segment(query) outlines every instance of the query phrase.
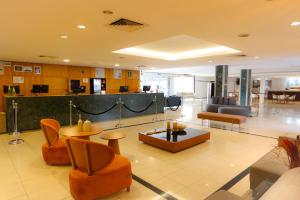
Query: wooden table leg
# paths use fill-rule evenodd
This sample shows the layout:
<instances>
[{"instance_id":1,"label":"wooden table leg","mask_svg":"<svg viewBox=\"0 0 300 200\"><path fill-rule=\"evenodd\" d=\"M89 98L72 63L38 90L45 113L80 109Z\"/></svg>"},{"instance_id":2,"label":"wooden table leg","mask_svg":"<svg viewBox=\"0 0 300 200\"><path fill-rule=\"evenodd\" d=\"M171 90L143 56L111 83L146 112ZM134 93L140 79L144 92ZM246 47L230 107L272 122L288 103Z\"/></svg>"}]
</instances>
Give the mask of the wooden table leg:
<instances>
[{"instance_id":1,"label":"wooden table leg","mask_svg":"<svg viewBox=\"0 0 300 200\"><path fill-rule=\"evenodd\" d=\"M112 147L112 149L113 149L115 153L120 155L120 153L118 139L110 139L108 142L108 146Z\"/></svg>"}]
</instances>

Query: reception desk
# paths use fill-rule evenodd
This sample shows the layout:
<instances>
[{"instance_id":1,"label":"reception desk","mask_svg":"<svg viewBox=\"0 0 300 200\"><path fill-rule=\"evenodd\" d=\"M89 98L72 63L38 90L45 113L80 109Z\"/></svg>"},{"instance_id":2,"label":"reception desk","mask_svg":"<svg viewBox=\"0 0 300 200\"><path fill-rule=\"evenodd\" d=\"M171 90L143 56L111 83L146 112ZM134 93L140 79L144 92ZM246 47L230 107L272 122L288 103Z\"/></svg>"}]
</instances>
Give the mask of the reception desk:
<instances>
[{"instance_id":1,"label":"reception desk","mask_svg":"<svg viewBox=\"0 0 300 200\"><path fill-rule=\"evenodd\" d=\"M70 120L70 101L81 109L91 113L100 113L112 107L120 99L129 108L135 111L141 111L151 103L156 96L157 104L157 113L164 113L164 93L132 93L130 94L118 94L96 95L78 95L56 96L41 96L15 97L9 96L5 97L5 107L7 123L7 132L13 132L13 117L14 115L12 105L13 100L18 103L18 119L19 121L18 126L20 131L31 130L40 128L40 120L44 118L53 118L58 120L63 125L68 125ZM107 120L115 120L119 118L119 106L115 106L112 110L100 115L94 115L82 113L82 119L88 119L93 122ZM143 112L138 113L130 111L123 106L121 108L122 118L132 117L152 114L156 114L156 103L154 102L148 109ZM72 110L72 123L76 124L78 120L78 115L79 111L73 107Z\"/></svg>"},{"instance_id":2,"label":"reception desk","mask_svg":"<svg viewBox=\"0 0 300 200\"><path fill-rule=\"evenodd\" d=\"M296 101L300 101L300 91L294 90L269 90L268 93L268 99L271 100L272 100L272 96L273 94L276 95L287 95L291 96L295 95L296 97L295 101L296 99Z\"/></svg>"}]
</instances>

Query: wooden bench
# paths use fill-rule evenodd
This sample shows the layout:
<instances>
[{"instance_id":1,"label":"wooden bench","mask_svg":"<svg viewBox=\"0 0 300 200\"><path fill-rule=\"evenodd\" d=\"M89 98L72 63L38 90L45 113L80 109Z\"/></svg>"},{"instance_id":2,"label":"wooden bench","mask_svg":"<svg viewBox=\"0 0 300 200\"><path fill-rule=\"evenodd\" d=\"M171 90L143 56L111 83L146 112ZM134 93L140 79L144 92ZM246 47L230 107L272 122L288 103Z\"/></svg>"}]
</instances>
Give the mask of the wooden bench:
<instances>
[{"instance_id":1,"label":"wooden bench","mask_svg":"<svg viewBox=\"0 0 300 200\"><path fill-rule=\"evenodd\" d=\"M240 130L240 124L245 123L247 119L245 116L237 115L225 114L221 113L205 112L200 112L202 113L198 113L197 117L200 119L202 119L202 127L203 125L203 120L208 120L224 122L231 123L232 125L232 130L233 128L233 124L238 124L239 126L239 132Z\"/></svg>"}]
</instances>

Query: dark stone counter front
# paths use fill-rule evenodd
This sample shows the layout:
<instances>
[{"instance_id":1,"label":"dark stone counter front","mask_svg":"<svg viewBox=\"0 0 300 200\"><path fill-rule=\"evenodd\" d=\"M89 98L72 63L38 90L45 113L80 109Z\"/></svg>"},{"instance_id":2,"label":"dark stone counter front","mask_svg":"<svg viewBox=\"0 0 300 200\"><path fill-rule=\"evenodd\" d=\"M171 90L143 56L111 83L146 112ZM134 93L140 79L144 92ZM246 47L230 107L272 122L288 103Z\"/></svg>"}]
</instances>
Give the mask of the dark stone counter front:
<instances>
[{"instance_id":1,"label":"dark stone counter front","mask_svg":"<svg viewBox=\"0 0 300 200\"><path fill-rule=\"evenodd\" d=\"M106 110L116 103L119 98L131 109L138 111L143 109L150 104L155 97L157 98L157 113L164 113L164 93L133 93L131 94L119 94L97 95L59 96L44 96L22 97L5 97L5 105L7 121L7 132L13 132L13 115L12 102L13 100L18 103L18 121L19 119L18 127L20 131L31 130L40 128L40 120L44 118L53 118L58 120L63 125L69 125L70 114L69 105L71 99L74 105L79 105L83 110L94 113L99 113ZM98 121L119 119L119 106L113 107L113 109L106 113L101 115L94 115L82 114L82 119L88 119L93 122ZM149 109L141 113L136 113L129 111L122 106L122 118L146 115L156 113L155 104L154 102L149 108ZM76 124L78 120L78 112L74 107L72 110L72 120L73 124Z\"/></svg>"}]
</instances>

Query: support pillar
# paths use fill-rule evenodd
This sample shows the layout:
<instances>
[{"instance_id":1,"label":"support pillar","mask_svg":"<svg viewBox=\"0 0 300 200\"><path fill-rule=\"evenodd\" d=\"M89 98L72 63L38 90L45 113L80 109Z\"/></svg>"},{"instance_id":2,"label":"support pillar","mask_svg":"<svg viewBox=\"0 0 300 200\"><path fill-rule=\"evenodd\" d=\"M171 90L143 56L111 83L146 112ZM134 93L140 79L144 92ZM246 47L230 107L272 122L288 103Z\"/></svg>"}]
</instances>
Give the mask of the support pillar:
<instances>
[{"instance_id":1,"label":"support pillar","mask_svg":"<svg viewBox=\"0 0 300 200\"><path fill-rule=\"evenodd\" d=\"M239 101L241 106L250 106L251 104L251 74L252 70L250 69L243 69L241 70L240 87L240 101Z\"/></svg>"},{"instance_id":2,"label":"support pillar","mask_svg":"<svg viewBox=\"0 0 300 200\"><path fill-rule=\"evenodd\" d=\"M263 104L265 99L264 100L265 96L265 89L266 89L265 85L266 79L264 78L263 77L260 81L260 89L259 94L260 92L259 97L259 103L262 104Z\"/></svg>"},{"instance_id":3,"label":"support pillar","mask_svg":"<svg viewBox=\"0 0 300 200\"><path fill-rule=\"evenodd\" d=\"M219 96L226 97L227 95L227 91L228 73L228 65L218 65L216 66L215 79L215 95L213 96Z\"/></svg>"}]
</instances>

